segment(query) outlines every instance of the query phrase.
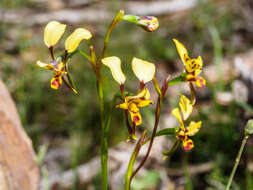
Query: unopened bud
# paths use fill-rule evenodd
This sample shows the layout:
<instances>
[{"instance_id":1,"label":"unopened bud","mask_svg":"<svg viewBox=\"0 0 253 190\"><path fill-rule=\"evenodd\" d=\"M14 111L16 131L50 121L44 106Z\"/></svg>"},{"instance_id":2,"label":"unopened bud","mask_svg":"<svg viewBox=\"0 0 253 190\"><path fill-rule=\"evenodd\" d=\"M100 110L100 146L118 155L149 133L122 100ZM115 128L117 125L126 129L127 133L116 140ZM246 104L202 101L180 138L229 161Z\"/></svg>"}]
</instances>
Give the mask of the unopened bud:
<instances>
[{"instance_id":1,"label":"unopened bud","mask_svg":"<svg viewBox=\"0 0 253 190\"><path fill-rule=\"evenodd\" d=\"M153 32L155 30L159 27L159 23L157 18L153 16L141 16L139 20L138 21L138 25L139 25L145 29L146 31Z\"/></svg>"},{"instance_id":2,"label":"unopened bud","mask_svg":"<svg viewBox=\"0 0 253 190\"><path fill-rule=\"evenodd\" d=\"M159 23L157 18L153 16L144 16L128 15L124 15L123 20L124 20L134 23L139 26L140 26L147 31L152 32L158 28L159 27Z\"/></svg>"},{"instance_id":3,"label":"unopened bud","mask_svg":"<svg viewBox=\"0 0 253 190\"><path fill-rule=\"evenodd\" d=\"M252 119L248 120L248 121L245 128L245 135L247 136L253 134L253 119Z\"/></svg>"}]
</instances>

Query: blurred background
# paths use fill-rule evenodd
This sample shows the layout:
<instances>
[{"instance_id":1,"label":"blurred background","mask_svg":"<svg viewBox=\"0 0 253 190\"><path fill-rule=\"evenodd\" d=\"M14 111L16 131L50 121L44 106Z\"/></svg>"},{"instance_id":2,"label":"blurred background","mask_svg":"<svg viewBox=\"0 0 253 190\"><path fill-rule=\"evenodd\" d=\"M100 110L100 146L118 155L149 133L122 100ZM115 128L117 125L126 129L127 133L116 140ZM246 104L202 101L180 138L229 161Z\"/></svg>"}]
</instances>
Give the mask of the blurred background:
<instances>
[{"instance_id":1,"label":"blurred background","mask_svg":"<svg viewBox=\"0 0 253 190\"><path fill-rule=\"evenodd\" d=\"M93 36L91 42L95 47L97 54L101 53L105 33L113 17L121 7L127 14L152 15L159 17L160 27L156 32L149 33L133 24L122 21L112 33L107 56L120 56L127 78L126 89L135 94L138 82L131 70L131 58L136 57L155 63L157 67L156 75L160 83L170 74L176 77L182 70L182 65L171 38L176 38L186 45L192 57L202 56L204 63L203 75L207 80L207 88L197 89L197 103L192 117L195 121L202 120L203 126L198 134L194 136L195 148L189 153L184 152L180 146L171 158L164 161L162 151L169 150L176 137L157 137L149 160L133 182L133 190L204 190L223 190L227 181L243 136L243 128L249 118L253 116L253 2L249 0L150 0L144 1L112 0L108 1L96 0L0 0L0 77L6 85L16 103L24 128L32 140L35 152L40 154L42 160L40 164L42 180L41 185L42 189L101 190L99 169L100 133L98 100L96 92L96 81L89 63L77 54L71 61L71 72L80 95L75 95L64 86L58 92L49 88L52 72L40 69L35 64L37 60L50 61L49 52L43 41L43 31L46 24L53 19L67 24L67 29L61 41L56 46L56 54L60 55L64 49L64 39L77 27L84 27L92 32ZM122 189L124 182L124 176L134 143L126 143L127 132L123 117L122 110L115 109L109 134L110 158L110 185L112 190ZM234 190L253 190L253 138L251 137L247 144L232 186ZM176 108L180 93L190 96L187 84L181 84L169 88L163 110L159 128L175 127L178 123L171 115L171 109ZM107 68L103 68L103 81L105 86L106 102L110 101L119 88ZM139 128L152 130L155 105L142 109L143 125ZM89 53L89 44L82 42L80 48ZM156 100L156 94L150 83L152 100ZM140 159L146 151L144 146Z\"/></svg>"}]
</instances>

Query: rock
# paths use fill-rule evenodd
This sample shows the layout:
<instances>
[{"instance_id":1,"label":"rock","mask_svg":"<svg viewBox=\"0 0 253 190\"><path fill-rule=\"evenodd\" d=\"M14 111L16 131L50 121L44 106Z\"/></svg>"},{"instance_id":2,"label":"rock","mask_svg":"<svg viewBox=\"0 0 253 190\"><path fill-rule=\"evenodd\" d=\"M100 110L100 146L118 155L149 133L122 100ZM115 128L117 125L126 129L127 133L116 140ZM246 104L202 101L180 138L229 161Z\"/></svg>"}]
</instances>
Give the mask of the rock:
<instances>
[{"instance_id":1,"label":"rock","mask_svg":"<svg viewBox=\"0 0 253 190\"><path fill-rule=\"evenodd\" d=\"M233 80L232 87L232 92L235 100L241 102L245 102L245 104L248 100L248 96L249 92L248 88L243 82L239 80L235 80L234 82Z\"/></svg>"},{"instance_id":2,"label":"rock","mask_svg":"<svg viewBox=\"0 0 253 190\"><path fill-rule=\"evenodd\" d=\"M216 100L218 104L225 106L227 106L232 103L233 99L234 98L232 93L230 92L217 92L216 95Z\"/></svg>"},{"instance_id":3,"label":"rock","mask_svg":"<svg viewBox=\"0 0 253 190\"><path fill-rule=\"evenodd\" d=\"M14 103L2 81L0 79L0 190L37 190L39 186L39 171L38 167L36 163L36 158L32 146L31 141L24 131L21 124L20 119L18 114Z\"/></svg>"}]
</instances>

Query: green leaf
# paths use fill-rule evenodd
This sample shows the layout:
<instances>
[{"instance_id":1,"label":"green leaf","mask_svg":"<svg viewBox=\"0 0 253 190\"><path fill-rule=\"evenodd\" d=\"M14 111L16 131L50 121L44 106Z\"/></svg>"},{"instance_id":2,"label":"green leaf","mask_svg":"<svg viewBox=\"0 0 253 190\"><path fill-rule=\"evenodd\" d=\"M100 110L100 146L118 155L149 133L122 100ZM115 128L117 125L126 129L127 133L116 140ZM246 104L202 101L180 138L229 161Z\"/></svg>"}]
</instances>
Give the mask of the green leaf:
<instances>
[{"instance_id":1,"label":"green leaf","mask_svg":"<svg viewBox=\"0 0 253 190\"><path fill-rule=\"evenodd\" d=\"M174 127L176 128L168 128L158 131L155 136L172 135L173 135L177 133L179 129L179 127Z\"/></svg>"},{"instance_id":2,"label":"green leaf","mask_svg":"<svg viewBox=\"0 0 253 190\"><path fill-rule=\"evenodd\" d=\"M182 73L181 75L176 77L169 81L169 86L172 86L179 83L184 82L185 82L185 79L186 73Z\"/></svg>"}]
</instances>

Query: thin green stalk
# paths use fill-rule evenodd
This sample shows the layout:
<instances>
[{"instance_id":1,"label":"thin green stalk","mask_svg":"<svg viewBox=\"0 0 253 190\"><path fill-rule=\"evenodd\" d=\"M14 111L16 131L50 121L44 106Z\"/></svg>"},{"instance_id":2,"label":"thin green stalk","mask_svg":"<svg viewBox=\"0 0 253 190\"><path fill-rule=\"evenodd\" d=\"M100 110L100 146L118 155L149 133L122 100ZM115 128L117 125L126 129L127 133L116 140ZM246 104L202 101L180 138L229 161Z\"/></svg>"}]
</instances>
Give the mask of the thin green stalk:
<instances>
[{"instance_id":1,"label":"thin green stalk","mask_svg":"<svg viewBox=\"0 0 253 190\"><path fill-rule=\"evenodd\" d=\"M244 129L244 137L242 141L241 146L237 155L234 166L231 172L228 183L225 190L229 190L234 176L240 160L241 158L242 153L246 143L249 136L253 134L253 119L249 119Z\"/></svg>"},{"instance_id":2,"label":"thin green stalk","mask_svg":"<svg viewBox=\"0 0 253 190\"><path fill-rule=\"evenodd\" d=\"M104 45L102 53L101 59L104 58L106 52L106 48L107 49L110 38L111 33L112 31L115 27L122 19L124 15L124 10L120 10L114 18L110 26L107 31L104 42Z\"/></svg>"},{"instance_id":3,"label":"thin green stalk","mask_svg":"<svg viewBox=\"0 0 253 190\"><path fill-rule=\"evenodd\" d=\"M84 57L89 61L92 62L91 59L91 57L87 54L84 52L80 50L78 50L78 53L82 55Z\"/></svg>"},{"instance_id":4,"label":"thin green stalk","mask_svg":"<svg viewBox=\"0 0 253 190\"><path fill-rule=\"evenodd\" d=\"M108 162L107 164L108 158L108 151L107 134L108 128L106 124L110 123L110 117L109 119L106 123L105 118L105 107L104 100L103 87L100 70L97 66L97 60L93 45L92 47L91 45L90 48L90 56L91 62L93 66L94 71L97 77L97 88L99 100L100 113L101 131L101 163L102 183L102 189L104 190L108 190ZM88 57L83 54L81 55L85 56L87 59Z\"/></svg>"},{"instance_id":5,"label":"thin green stalk","mask_svg":"<svg viewBox=\"0 0 253 190\"><path fill-rule=\"evenodd\" d=\"M225 190L229 190L232 182L233 180L233 178L237 169L239 162L241 158L242 153L246 143L249 136L250 135L245 135L240 147L239 151L236 158L235 163L233 167L232 171L230 175L229 180L228 182Z\"/></svg>"},{"instance_id":6,"label":"thin green stalk","mask_svg":"<svg viewBox=\"0 0 253 190\"><path fill-rule=\"evenodd\" d=\"M133 171L134 164L136 160L138 155L141 148L146 135L146 131L144 131L141 137L138 141L134 150L132 154L129 162L128 167L125 178L125 190L130 190L131 180L131 178Z\"/></svg>"},{"instance_id":7,"label":"thin green stalk","mask_svg":"<svg viewBox=\"0 0 253 190\"><path fill-rule=\"evenodd\" d=\"M98 80L97 82L98 90L99 102L100 108L101 126L102 133L101 136L101 162L102 180L102 188L103 190L107 190L108 188L108 162L107 164L108 158L108 150L107 135L107 131L105 123L105 119L104 104L104 100L103 89L101 80Z\"/></svg>"},{"instance_id":8,"label":"thin green stalk","mask_svg":"<svg viewBox=\"0 0 253 190\"><path fill-rule=\"evenodd\" d=\"M162 92L157 81L155 77L152 79L156 90L159 96L157 102L156 109L155 122L152 134L148 148L147 152L143 159L139 165L132 174L130 178L129 179L129 185L130 185L133 178L135 176L145 163L150 153L153 143L156 133L157 130L160 117L161 110L163 102L163 97L166 92L167 91ZM168 85L168 82L170 81L166 81L166 85Z\"/></svg>"}]
</instances>

